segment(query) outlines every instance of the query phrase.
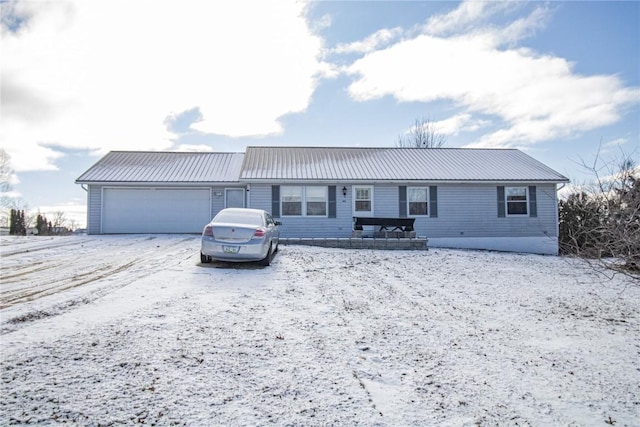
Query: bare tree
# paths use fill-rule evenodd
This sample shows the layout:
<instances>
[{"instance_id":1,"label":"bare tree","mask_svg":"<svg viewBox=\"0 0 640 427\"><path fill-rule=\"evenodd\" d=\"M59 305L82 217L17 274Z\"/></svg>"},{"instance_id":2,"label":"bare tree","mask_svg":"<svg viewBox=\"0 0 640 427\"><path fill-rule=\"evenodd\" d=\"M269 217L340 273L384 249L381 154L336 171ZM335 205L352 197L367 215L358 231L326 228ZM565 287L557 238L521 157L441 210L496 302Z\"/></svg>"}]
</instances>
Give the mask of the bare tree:
<instances>
[{"instance_id":1,"label":"bare tree","mask_svg":"<svg viewBox=\"0 0 640 427\"><path fill-rule=\"evenodd\" d=\"M440 132L439 132L433 121L426 118L416 118L413 126L405 133L398 136L396 146L403 148L439 148L443 147L447 140L447 136Z\"/></svg>"},{"instance_id":2,"label":"bare tree","mask_svg":"<svg viewBox=\"0 0 640 427\"><path fill-rule=\"evenodd\" d=\"M623 160L615 167L611 167L611 163L601 163L599 153L592 165L582 164L596 178L591 186L585 186L560 203L560 246L563 253L574 254L590 261L592 265L600 270L623 274L640 281L640 173L629 156L623 155Z\"/></svg>"},{"instance_id":3,"label":"bare tree","mask_svg":"<svg viewBox=\"0 0 640 427\"><path fill-rule=\"evenodd\" d=\"M67 219L66 215L64 211L56 211L53 215L52 225L54 230L54 234L62 234L66 232L67 224Z\"/></svg>"},{"instance_id":4,"label":"bare tree","mask_svg":"<svg viewBox=\"0 0 640 427\"><path fill-rule=\"evenodd\" d=\"M7 226L9 222L9 217L10 209L15 207L14 204L15 200L7 194L12 190L11 179L13 172L11 166L11 162L9 154L5 150L0 148L0 226Z\"/></svg>"},{"instance_id":5,"label":"bare tree","mask_svg":"<svg viewBox=\"0 0 640 427\"><path fill-rule=\"evenodd\" d=\"M4 149L0 148L0 192L5 193L11 191L12 188L11 183L11 177L13 173L11 166L11 161L9 155Z\"/></svg>"}]
</instances>

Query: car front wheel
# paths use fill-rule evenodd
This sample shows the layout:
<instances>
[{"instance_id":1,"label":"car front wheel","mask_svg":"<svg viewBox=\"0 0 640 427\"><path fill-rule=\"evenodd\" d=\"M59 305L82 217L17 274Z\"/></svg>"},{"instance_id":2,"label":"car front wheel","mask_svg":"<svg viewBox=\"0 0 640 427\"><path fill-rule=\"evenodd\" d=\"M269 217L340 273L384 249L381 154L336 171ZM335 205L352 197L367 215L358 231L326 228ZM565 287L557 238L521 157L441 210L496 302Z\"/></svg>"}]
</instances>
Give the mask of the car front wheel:
<instances>
[{"instance_id":1,"label":"car front wheel","mask_svg":"<svg viewBox=\"0 0 640 427\"><path fill-rule=\"evenodd\" d=\"M209 263L211 262L211 258L210 257L205 255L201 253L201 263Z\"/></svg>"}]
</instances>

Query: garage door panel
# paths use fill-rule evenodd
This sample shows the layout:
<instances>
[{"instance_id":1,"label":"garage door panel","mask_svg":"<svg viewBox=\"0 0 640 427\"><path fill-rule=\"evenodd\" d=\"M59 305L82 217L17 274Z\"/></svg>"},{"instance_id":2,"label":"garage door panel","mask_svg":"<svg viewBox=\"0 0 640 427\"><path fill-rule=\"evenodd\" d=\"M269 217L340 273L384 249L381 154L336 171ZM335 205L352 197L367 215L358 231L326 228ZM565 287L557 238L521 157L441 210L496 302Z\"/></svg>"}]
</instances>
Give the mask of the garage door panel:
<instances>
[{"instance_id":1,"label":"garage door panel","mask_svg":"<svg viewBox=\"0 0 640 427\"><path fill-rule=\"evenodd\" d=\"M104 188L102 233L199 233L205 224L211 220L211 197L209 188L192 189L140 188L134 189Z\"/></svg>"}]
</instances>

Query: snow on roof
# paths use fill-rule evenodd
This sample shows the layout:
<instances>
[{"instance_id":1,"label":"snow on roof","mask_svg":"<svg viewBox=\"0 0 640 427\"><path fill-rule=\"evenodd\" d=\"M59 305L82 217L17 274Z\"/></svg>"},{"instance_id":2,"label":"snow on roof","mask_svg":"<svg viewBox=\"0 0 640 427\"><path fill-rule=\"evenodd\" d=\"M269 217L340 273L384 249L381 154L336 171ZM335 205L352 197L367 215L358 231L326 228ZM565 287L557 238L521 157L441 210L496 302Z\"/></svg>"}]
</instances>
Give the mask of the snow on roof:
<instances>
[{"instance_id":1,"label":"snow on roof","mask_svg":"<svg viewBox=\"0 0 640 427\"><path fill-rule=\"evenodd\" d=\"M127 151L113 151L106 155L78 178L76 183L118 182L237 182L244 155L243 153L183 152L149 152Z\"/></svg>"},{"instance_id":2,"label":"snow on roof","mask_svg":"<svg viewBox=\"0 0 640 427\"><path fill-rule=\"evenodd\" d=\"M410 181L526 181L568 182L567 178L517 149L474 149L450 148L427 149L405 148L348 148L326 147L248 147L246 153L240 181L279 180L299 180Z\"/></svg>"}]
</instances>

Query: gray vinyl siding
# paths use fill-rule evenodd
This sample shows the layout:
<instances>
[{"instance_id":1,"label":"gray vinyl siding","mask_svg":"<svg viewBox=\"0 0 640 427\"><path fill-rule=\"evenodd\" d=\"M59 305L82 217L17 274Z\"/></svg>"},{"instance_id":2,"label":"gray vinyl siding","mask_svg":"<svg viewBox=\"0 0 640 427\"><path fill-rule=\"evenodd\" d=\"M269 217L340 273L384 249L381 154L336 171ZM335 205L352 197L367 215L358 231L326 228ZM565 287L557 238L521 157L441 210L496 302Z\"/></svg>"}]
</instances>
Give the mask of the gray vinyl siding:
<instances>
[{"instance_id":1,"label":"gray vinyl siding","mask_svg":"<svg viewBox=\"0 0 640 427\"><path fill-rule=\"evenodd\" d=\"M101 211L102 207L102 186L89 185L87 199L88 197L87 220L87 234L101 234L101 221L102 215Z\"/></svg>"},{"instance_id":2,"label":"gray vinyl siding","mask_svg":"<svg viewBox=\"0 0 640 427\"><path fill-rule=\"evenodd\" d=\"M437 184L438 217L416 217L414 228L418 236L430 238L477 237L527 237L546 236L557 237L557 201L555 184L541 184L536 186L537 217L498 217L497 185L487 184ZM281 237L350 237L352 230L352 184L348 183L330 184L336 186L336 218L320 217L283 217L278 219L283 223L281 229ZM400 216L399 203L399 184L376 184L374 188L374 215L380 217L396 217ZM88 205L87 234L100 234L102 225L102 185L88 185ZM251 184L246 206L272 211L271 190L271 184ZM216 185L211 187L214 193L218 191L222 193L222 197L211 196L211 209L212 217L224 207L224 189L235 186ZM520 186L525 184L519 183L500 183L505 186ZM342 186L347 186L348 192L345 198L342 193ZM420 184L407 183L407 187Z\"/></svg>"},{"instance_id":3,"label":"gray vinyl siding","mask_svg":"<svg viewBox=\"0 0 640 427\"><path fill-rule=\"evenodd\" d=\"M349 190L346 199L342 194L342 185L337 185L336 192L336 218L305 216L296 217L292 216L284 216L277 219L283 223L280 229L281 237L285 238L296 237L309 237L313 238L330 237L350 237L353 228L352 224L351 191L348 185ZM271 184L267 185L259 184L252 184L250 188L250 208L263 209L269 212L272 212L271 189ZM287 185L306 185L303 183L287 183Z\"/></svg>"},{"instance_id":4,"label":"gray vinyl siding","mask_svg":"<svg viewBox=\"0 0 640 427\"><path fill-rule=\"evenodd\" d=\"M258 209L262 209L272 214L271 186L271 184L251 184L248 197L248 203L247 207L252 208Z\"/></svg>"},{"instance_id":5,"label":"gray vinyl siding","mask_svg":"<svg viewBox=\"0 0 640 427\"><path fill-rule=\"evenodd\" d=\"M221 210L226 206L224 206L225 200L225 196L224 192L225 188L234 188L232 187L212 187L211 208L211 219ZM214 192L222 192L222 196L217 196ZM203 224L203 228L204 226L206 224Z\"/></svg>"},{"instance_id":6,"label":"gray vinyl siding","mask_svg":"<svg viewBox=\"0 0 640 427\"><path fill-rule=\"evenodd\" d=\"M497 185L438 185L438 218L416 218L415 228L418 235L435 238L448 237L514 237L557 236L557 202L555 184L536 185L537 189L537 217L498 217ZM511 184L516 187L523 184Z\"/></svg>"},{"instance_id":7,"label":"gray vinyl siding","mask_svg":"<svg viewBox=\"0 0 640 427\"><path fill-rule=\"evenodd\" d=\"M537 217L498 217L497 195L497 185L487 184L444 184L437 186L438 217L416 217L414 228L418 236L437 238L468 237L514 237L557 236L557 204L555 184L537 185ZM282 222L281 233L282 237L350 237L352 229L352 184L347 183L348 193L344 198L341 191L343 184L337 185L337 197L336 204L337 218L299 217L282 217L278 219ZM399 217L399 185L391 184L376 184L374 188L374 217ZM271 185L251 184L250 207L272 211ZM513 186L522 186L522 183L514 183ZM411 184L408 186L420 186L423 184Z\"/></svg>"},{"instance_id":8,"label":"gray vinyl siding","mask_svg":"<svg viewBox=\"0 0 640 427\"><path fill-rule=\"evenodd\" d=\"M379 184L374 186L374 217L400 217L399 206L399 185Z\"/></svg>"}]
</instances>

